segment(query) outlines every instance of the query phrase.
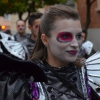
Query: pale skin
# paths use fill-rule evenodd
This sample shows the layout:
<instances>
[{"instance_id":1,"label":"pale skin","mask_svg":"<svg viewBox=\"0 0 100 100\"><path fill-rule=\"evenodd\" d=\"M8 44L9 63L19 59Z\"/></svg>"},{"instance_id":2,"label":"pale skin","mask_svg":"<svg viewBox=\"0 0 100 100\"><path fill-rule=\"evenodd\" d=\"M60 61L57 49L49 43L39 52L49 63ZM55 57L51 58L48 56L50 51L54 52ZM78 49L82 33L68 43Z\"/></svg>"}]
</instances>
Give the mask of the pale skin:
<instances>
[{"instance_id":1,"label":"pale skin","mask_svg":"<svg viewBox=\"0 0 100 100\"><path fill-rule=\"evenodd\" d=\"M51 32L51 37L48 37L44 34L41 35L41 39L44 45L46 45L47 49L47 55L48 55L46 60L51 66L56 67L60 67L66 65L70 62L74 62L77 58L77 57L79 50L79 45L80 45L82 41L81 39L77 40L76 38L77 34L78 34L82 32L81 23L80 25L80 20L66 19L62 19L64 20L57 20L55 23L55 30L54 28ZM62 33L60 32L69 32L71 33L73 38L70 42L62 43L61 43L58 41L57 40L58 33ZM69 53L69 51L77 51L77 53L73 54L75 55Z\"/></svg>"},{"instance_id":2,"label":"pale skin","mask_svg":"<svg viewBox=\"0 0 100 100\"><path fill-rule=\"evenodd\" d=\"M33 23L32 27L31 25L28 25L28 27L31 32L31 39L35 41L36 41L39 29L40 19L36 19Z\"/></svg>"}]
</instances>

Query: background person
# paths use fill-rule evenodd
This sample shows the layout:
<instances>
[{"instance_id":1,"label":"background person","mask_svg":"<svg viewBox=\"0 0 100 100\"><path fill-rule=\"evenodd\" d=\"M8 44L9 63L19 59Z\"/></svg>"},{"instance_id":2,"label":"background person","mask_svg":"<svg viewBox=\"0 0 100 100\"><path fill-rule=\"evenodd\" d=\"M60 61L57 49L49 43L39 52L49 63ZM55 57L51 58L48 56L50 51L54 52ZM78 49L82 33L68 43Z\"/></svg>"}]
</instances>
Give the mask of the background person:
<instances>
[{"instance_id":1,"label":"background person","mask_svg":"<svg viewBox=\"0 0 100 100\"><path fill-rule=\"evenodd\" d=\"M83 30L82 35L82 43L86 41L86 32L87 31Z\"/></svg>"},{"instance_id":2,"label":"background person","mask_svg":"<svg viewBox=\"0 0 100 100\"><path fill-rule=\"evenodd\" d=\"M78 57L81 58L85 58L86 59L90 56L94 54L95 52L93 49L93 43L91 41L87 40L86 39L86 32L87 31L83 30L82 35L82 43Z\"/></svg>"},{"instance_id":3,"label":"background person","mask_svg":"<svg viewBox=\"0 0 100 100\"><path fill-rule=\"evenodd\" d=\"M46 90L45 98L47 98L47 100L74 100L72 99L79 100L83 100L83 98L85 98L84 100L88 100L89 97L87 92L86 84L84 84L84 79L81 75L80 70L82 70L78 68L73 64L76 60L78 55L79 49L82 43L82 30L79 16L77 12L73 9L67 6L60 5L56 5L49 8L43 15L41 19L40 26L40 28L38 38L32 54L31 56L31 60L36 60L39 64L39 62L43 64L39 65L42 67L47 77L47 82L45 82L42 84L44 89L45 92ZM82 94L81 96L79 95ZM84 90L85 88L85 92Z\"/></svg>"},{"instance_id":4,"label":"background person","mask_svg":"<svg viewBox=\"0 0 100 100\"><path fill-rule=\"evenodd\" d=\"M21 42L22 41L27 37L27 35L25 31L26 29L26 25L24 20L18 20L16 23L17 33L14 35L15 41Z\"/></svg>"},{"instance_id":5,"label":"background person","mask_svg":"<svg viewBox=\"0 0 100 100\"><path fill-rule=\"evenodd\" d=\"M32 54L31 57L31 61L22 61L14 59L10 59L12 58L8 56L1 56L4 54L0 54L1 59L3 57L5 58L0 62L4 65L6 64L10 64L10 70L7 66L2 67L2 65L0 68L4 68L4 71L0 70L1 75L0 82L0 89L1 93L0 96L0 100L5 100L3 99L9 100L9 98L13 100L19 100L20 98L23 100L75 100L100 100L100 99L92 89L89 85L87 81L88 81L87 74L83 72L82 72L81 68L79 68L75 65L73 64L77 58L80 46L82 41L82 37L81 35L82 31L81 27L80 18L77 11L67 6L61 5L54 5L49 8L43 15L40 23L40 27L37 41ZM45 77L43 77L43 74L40 69L41 67L47 79L47 81L46 82ZM9 60L9 58L12 62L16 62L12 64ZM5 60L9 62L5 64ZM40 80L36 81L37 77ZM15 69L14 65L15 67L16 65L16 71ZM86 71L85 68L84 71Z\"/></svg>"},{"instance_id":6,"label":"background person","mask_svg":"<svg viewBox=\"0 0 100 100\"><path fill-rule=\"evenodd\" d=\"M31 32L32 33L28 35L26 39L21 42L23 46L24 44L28 50L29 54L30 57L30 53L31 54L35 44L35 42L37 38L39 27L40 22L42 14L43 13L36 12L32 14L31 14L28 19L28 27Z\"/></svg>"}]
</instances>

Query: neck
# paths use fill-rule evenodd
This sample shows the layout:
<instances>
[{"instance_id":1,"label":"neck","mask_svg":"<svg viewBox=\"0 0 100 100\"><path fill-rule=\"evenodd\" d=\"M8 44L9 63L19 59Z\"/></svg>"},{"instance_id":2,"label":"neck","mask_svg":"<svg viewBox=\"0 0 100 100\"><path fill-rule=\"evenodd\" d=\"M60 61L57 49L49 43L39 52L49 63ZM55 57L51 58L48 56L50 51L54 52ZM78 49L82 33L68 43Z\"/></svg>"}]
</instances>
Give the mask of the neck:
<instances>
[{"instance_id":1,"label":"neck","mask_svg":"<svg viewBox=\"0 0 100 100\"><path fill-rule=\"evenodd\" d=\"M35 41L36 41L37 36L36 38L35 36L31 34L31 39Z\"/></svg>"},{"instance_id":2,"label":"neck","mask_svg":"<svg viewBox=\"0 0 100 100\"><path fill-rule=\"evenodd\" d=\"M50 49L48 45L46 48L47 48L47 56L46 61L50 66L55 67L57 68L62 67L69 64L69 62L66 62L62 61L52 54Z\"/></svg>"},{"instance_id":3,"label":"neck","mask_svg":"<svg viewBox=\"0 0 100 100\"><path fill-rule=\"evenodd\" d=\"M19 33L20 36L25 36L25 33Z\"/></svg>"},{"instance_id":4,"label":"neck","mask_svg":"<svg viewBox=\"0 0 100 100\"><path fill-rule=\"evenodd\" d=\"M52 57L51 59L51 57L47 57L46 61L50 66L58 68L62 67L66 65L68 65L68 63L63 62L57 59L55 60L56 59Z\"/></svg>"}]
</instances>

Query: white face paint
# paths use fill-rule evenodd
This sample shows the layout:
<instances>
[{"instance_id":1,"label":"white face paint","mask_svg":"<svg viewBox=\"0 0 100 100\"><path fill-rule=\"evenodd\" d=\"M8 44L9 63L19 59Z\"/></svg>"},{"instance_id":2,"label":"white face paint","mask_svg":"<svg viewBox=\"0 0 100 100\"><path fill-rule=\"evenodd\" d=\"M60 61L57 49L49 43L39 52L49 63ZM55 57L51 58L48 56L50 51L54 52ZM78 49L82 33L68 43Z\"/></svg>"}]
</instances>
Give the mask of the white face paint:
<instances>
[{"instance_id":1,"label":"white face paint","mask_svg":"<svg viewBox=\"0 0 100 100\"><path fill-rule=\"evenodd\" d=\"M52 37L48 38L48 45L47 49L49 54L47 55L50 56L46 58L48 59L53 59L59 62L63 63L74 62L76 60L79 50L79 45L81 44L82 40L81 35L82 31L80 22L79 20L65 19L63 20L57 20L55 23L55 30L54 28L51 32L51 36Z\"/></svg>"},{"instance_id":2,"label":"white face paint","mask_svg":"<svg viewBox=\"0 0 100 100\"><path fill-rule=\"evenodd\" d=\"M25 28L26 30L25 24L26 23L22 21L18 21L17 24L17 29L19 34L25 34Z\"/></svg>"}]
</instances>

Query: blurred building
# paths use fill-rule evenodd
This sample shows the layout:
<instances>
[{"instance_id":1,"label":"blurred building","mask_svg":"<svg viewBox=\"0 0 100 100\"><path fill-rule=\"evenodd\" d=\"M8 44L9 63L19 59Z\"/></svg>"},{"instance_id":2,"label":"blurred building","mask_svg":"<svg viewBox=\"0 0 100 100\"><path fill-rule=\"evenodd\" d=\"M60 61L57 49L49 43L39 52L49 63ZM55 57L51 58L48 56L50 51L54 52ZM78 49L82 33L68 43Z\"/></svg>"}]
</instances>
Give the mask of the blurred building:
<instances>
[{"instance_id":1,"label":"blurred building","mask_svg":"<svg viewBox=\"0 0 100 100\"><path fill-rule=\"evenodd\" d=\"M1 31L10 30L11 30L11 33L14 34L16 33L16 22L18 19L18 15L16 14L11 14L13 15L8 14L4 14L4 16L0 16L0 27ZM23 18L27 16L27 14L26 12L23 16ZM28 28L25 30L28 31ZM26 26L27 28L27 24L26 22Z\"/></svg>"},{"instance_id":2,"label":"blurred building","mask_svg":"<svg viewBox=\"0 0 100 100\"><path fill-rule=\"evenodd\" d=\"M6 15L3 17L0 16L0 30L5 31L6 29L10 29L11 24L10 21L10 17L7 17Z\"/></svg>"},{"instance_id":3,"label":"blurred building","mask_svg":"<svg viewBox=\"0 0 100 100\"><path fill-rule=\"evenodd\" d=\"M90 12L91 16L91 21L88 31L87 40L91 40L89 41L93 42L94 46L94 50L98 51L99 49L100 51L100 0L94 0L96 1L92 4L91 9L91 14ZM81 20L82 26L83 28L86 21L86 0L77 0L77 7ZM89 1L94 1L92 0L91 0Z\"/></svg>"}]
</instances>

